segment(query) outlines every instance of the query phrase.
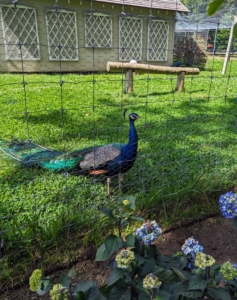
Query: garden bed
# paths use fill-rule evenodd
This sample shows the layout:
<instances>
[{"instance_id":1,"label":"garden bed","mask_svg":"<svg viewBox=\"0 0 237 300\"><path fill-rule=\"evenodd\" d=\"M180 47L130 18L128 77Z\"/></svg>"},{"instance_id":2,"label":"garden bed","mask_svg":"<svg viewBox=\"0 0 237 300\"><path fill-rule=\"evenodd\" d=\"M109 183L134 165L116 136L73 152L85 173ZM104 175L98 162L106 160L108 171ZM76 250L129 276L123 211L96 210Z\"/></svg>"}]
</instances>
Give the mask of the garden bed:
<instances>
[{"instance_id":1,"label":"garden bed","mask_svg":"<svg viewBox=\"0 0 237 300\"><path fill-rule=\"evenodd\" d=\"M222 263L229 260L229 261L236 264L237 235L237 229L232 228L231 221L218 216L219 217L214 217L208 218L202 221L192 222L183 226L179 227L175 229L167 230L158 239L155 244L162 254L169 256L176 252L180 252L184 242L188 237L193 236L197 239L204 248L204 252L213 256L218 264ZM101 263L95 262L94 258L96 251L96 247L89 247L83 252L78 251L78 258L79 260L73 267L76 277L79 281L90 280L95 280L99 286L103 285L107 282L110 271L109 267L107 266L107 262ZM30 300L42 299L47 300L51 298L48 296L40 297L29 290L29 285L25 284L21 288L6 292L0 297L1 300L15 300L19 299ZM59 274L64 274L71 269L67 268L51 274L53 278L57 279Z\"/></svg>"}]
</instances>

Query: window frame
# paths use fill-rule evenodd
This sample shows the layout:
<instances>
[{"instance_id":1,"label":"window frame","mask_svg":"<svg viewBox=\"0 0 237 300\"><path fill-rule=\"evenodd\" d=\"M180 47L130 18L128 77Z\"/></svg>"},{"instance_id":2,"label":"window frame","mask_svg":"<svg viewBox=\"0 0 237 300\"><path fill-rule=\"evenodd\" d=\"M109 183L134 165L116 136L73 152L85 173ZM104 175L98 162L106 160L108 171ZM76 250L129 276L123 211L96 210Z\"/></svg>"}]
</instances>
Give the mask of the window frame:
<instances>
[{"instance_id":1,"label":"window frame","mask_svg":"<svg viewBox=\"0 0 237 300\"><path fill-rule=\"evenodd\" d=\"M147 50L147 61L150 62L148 61L160 62L164 62L168 61L168 54L169 36L170 26L169 21L158 19L151 19L153 20L148 20L148 27L147 25L148 30L147 41L148 45ZM150 37L151 33L150 29L150 25L152 22L167 23L167 29L166 46L165 59L156 59L158 58L152 59L148 56L150 56L149 50L150 52Z\"/></svg>"},{"instance_id":2,"label":"window frame","mask_svg":"<svg viewBox=\"0 0 237 300\"><path fill-rule=\"evenodd\" d=\"M48 19L48 13L55 13L55 10L47 10L45 19L46 21L46 33L47 37L48 53L48 57L49 61L79 61L79 55L78 50L79 46L78 41L77 22L77 15L75 11L69 11L62 9L61 8L59 12L56 13L62 13L73 14L74 16L74 28L76 47L75 46L76 52L76 58L67 58L61 57L57 58L53 58L54 50L52 54L51 55L52 49L51 51L50 36L49 28Z\"/></svg>"},{"instance_id":3,"label":"window frame","mask_svg":"<svg viewBox=\"0 0 237 300\"><path fill-rule=\"evenodd\" d=\"M142 49L143 41L143 23L144 23L143 19L137 17L131 16L126 17L126 16L124 17L119 17L119 61L123 61L122 62L126 61L130 61L131 59L135 59L137 61L142 61L142 54L143 47ZM138 20L141 22L140 35L140 46L139 55L139 59L131 57L129 59L128 57L124 58L121 57L121 50L123 46L122 44L121 46L121 32L120 27L121 29L121 23L123 19L128 19L133 20L131 19Z\"/></svg>"},{"instance_id":4,"label":"window frame","mask_svg":"<svg viewBox=\"0 0 237 300\"><path fill-rule=\"evenodd\" d=\"M85 39L84 42L85 48L90 48L107 49L112 49L113 37L113 22L112 17L110 14L100 13L102 12L98 12L94 11L96 12L88 12L84 13L84 35ZM99 45L101 46L89 44L87 40L87 33L88 35L87 28L88 28L87 21L86 17L93 14L96 17L108 17L106 18L110 19L110 41L109 46ZM98 42L97 44L99 44Z\"/></svg>"},{"instance_id":5,"label":"window frame","mask_svg":"<svg viewBox=\"0 0 237 300\"><path fill-rule=\"evenodd\" d=\"M32 61L36 61L41 60L40 45L39 40L38 25L36 9L35 8L22 5L17 5L17 7L15 8L11 5L7 5L3 4L5 5L0 5L0 14L2 17L2 27L4 43L5 53L6 60L10 60L19 61L23 60ZM5 7L17 9L32 10L34 14L34 23L35 29L38 54L38 56L29 58L20 56L21 57L12 57L7 53L9 52L8 47L6 29L4 22L5 17L4 16L2 7ZM16 37L17 41L19 38L20 37ZM17 45L13 43L13 45L17 46ZM23 44L22 44L23 46L25 45Z\"/></svg>"}]
</instances>

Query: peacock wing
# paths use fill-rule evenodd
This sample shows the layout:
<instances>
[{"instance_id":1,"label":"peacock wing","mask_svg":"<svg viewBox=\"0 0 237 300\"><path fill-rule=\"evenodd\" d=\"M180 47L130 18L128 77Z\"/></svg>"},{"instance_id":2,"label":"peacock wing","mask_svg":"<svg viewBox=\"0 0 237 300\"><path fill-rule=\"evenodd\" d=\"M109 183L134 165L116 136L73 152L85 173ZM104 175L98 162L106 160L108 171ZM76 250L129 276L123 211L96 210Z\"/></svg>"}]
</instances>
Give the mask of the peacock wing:
<instances>
[{"instance_id":1,"label":"peacock wing","mask_svg":"<svg viewBox=\"0 0 237 300\"><path fill-rule=\"evenodd\" d=\"M81 169L85 170L87 169L96 168L100 165L103 165L119 156L121 152L121 150L119 148L112 144L111 144L103 146L99 147L98 147L92 151L86 153L84 157L84 160L80 162L80 165Z\"/></svg>"}]
</instances>

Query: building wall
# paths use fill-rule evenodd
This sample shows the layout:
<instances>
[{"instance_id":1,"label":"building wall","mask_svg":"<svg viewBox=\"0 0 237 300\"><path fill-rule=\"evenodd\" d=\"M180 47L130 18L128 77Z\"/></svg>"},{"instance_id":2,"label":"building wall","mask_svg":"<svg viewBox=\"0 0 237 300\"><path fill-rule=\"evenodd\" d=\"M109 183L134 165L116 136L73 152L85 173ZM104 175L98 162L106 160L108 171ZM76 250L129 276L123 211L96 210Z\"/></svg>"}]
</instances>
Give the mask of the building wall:
<instances>
[{"instance_id":1,"label":"building wall","mask_svg":"<svg viewBox=\"0 0 237 300\"><path fill-rule=\"evenodd\" d=\"M114 5L106 3L93 3L93 7L90 6L90 1L58 1L59 6L69 10L76 11L77 25L78 50L79 60L75 61L50 61L49 57L47 33L46 22L46 11L50 9L54 9L54 1L44 1L41 0L36 3L30 2L25 6L31 7L36 9L40 51L40 60L22 60L6 59L2 21L2 14L0 22L0 72L20 72L24 69L24 72L80 72L105 71L107 61L119 61L119 18L123 9L121 5ZM158 65L168 65L172 64L173 56L174 28L174 11L153 10L142 8L124 6L125 15L138 16L143 19L142 44L142 59L140 63L148 63ZM106 13L112 14L112 48L96 48L93 50L85 47L84 13L92 8L95 11L102 11ZM148 26L148 20L150 13L155 17L169 22L168 49L167 61L147 61ZM0 6L6 4L0 1ZM25 0L24 4L28 3Z\"/></svg>"}]
</instances>

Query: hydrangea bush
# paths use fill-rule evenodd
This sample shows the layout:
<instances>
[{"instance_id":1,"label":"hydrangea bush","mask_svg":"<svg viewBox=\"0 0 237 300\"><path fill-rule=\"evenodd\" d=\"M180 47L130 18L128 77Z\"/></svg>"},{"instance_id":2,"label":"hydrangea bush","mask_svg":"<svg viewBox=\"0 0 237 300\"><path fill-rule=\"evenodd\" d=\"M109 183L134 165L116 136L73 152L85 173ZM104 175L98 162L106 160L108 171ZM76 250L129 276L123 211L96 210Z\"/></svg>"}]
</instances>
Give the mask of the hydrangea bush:
<instances>
[{"instance_id":1,"label":"hydrangea bush","mask_svg":"<svg viewBox=\"0 0 237 300\"><path fill-rule=\"evenodd\" d=\"M215 264L215 259L210 255L203 253L203 248L195 238L191 237L185 240L181 248L182 252L171 257L161 255L154 244L155 240L162 234L162 230L155 220L151 221L146 221L139 217L134 215L135 207L135 201L133 197L129 197L119 200L120 210L113 210L106 208L101 208L100 211L110 219L118 229L118 236L113 234L107 236L104 242L97 251L96 258L97 261L103 261L113 258L108 264L112 269L107 284L99 288L96 285L93 281L82 282L72 285L71 282L73 275L72 270L66 275L61 275L58 282L53 282L49 276L44 278L41 270L35 270L30 279L30 287L32 291L37 291L38 295L43 295L49 292L52 300L63 300L67 299L74 300L129 300L133 299L144 300L184 300L188 299L192 300L205 299L232 300L237 300L237 267L229 262L220 265ZM123 230L129 223L143 220L143 224L135 230L133 234L124 235ZM228 203L235 203L235 198L232 194L228 194L226 197L222 197L220 204L222 208L228 206Z\"/></svg>"}]
</instances>

